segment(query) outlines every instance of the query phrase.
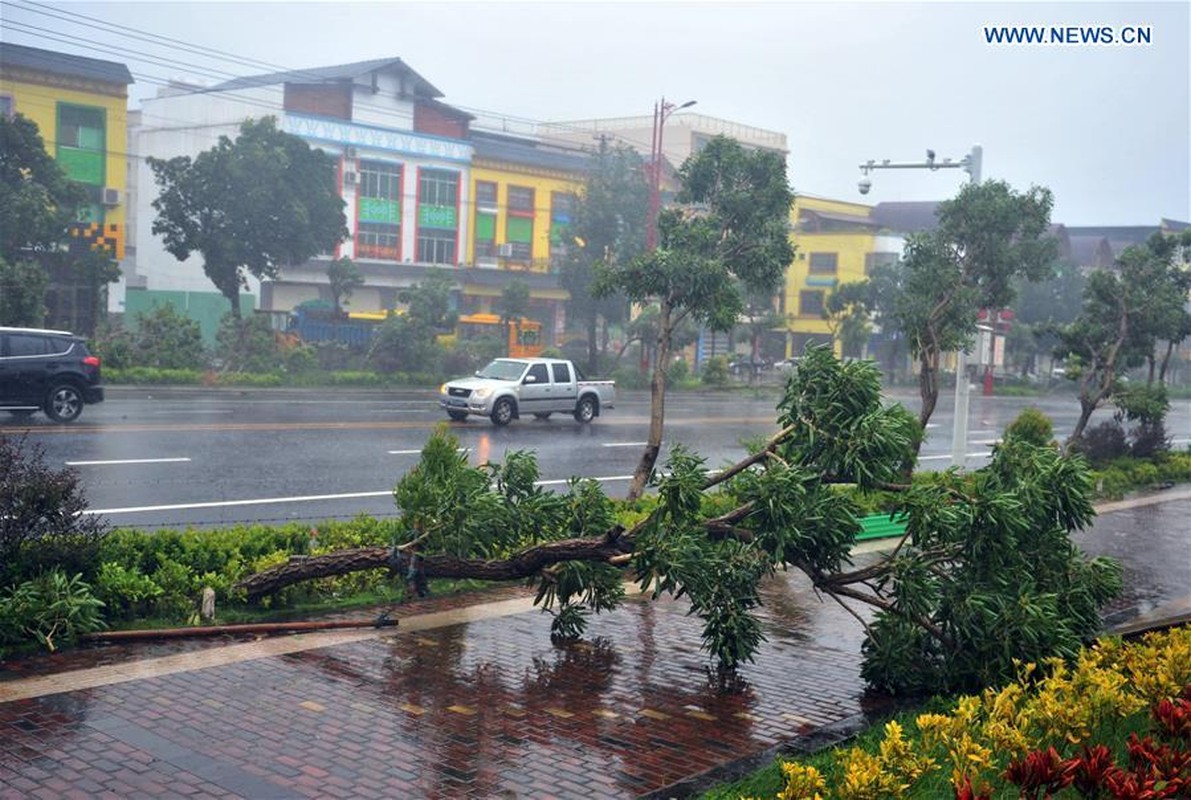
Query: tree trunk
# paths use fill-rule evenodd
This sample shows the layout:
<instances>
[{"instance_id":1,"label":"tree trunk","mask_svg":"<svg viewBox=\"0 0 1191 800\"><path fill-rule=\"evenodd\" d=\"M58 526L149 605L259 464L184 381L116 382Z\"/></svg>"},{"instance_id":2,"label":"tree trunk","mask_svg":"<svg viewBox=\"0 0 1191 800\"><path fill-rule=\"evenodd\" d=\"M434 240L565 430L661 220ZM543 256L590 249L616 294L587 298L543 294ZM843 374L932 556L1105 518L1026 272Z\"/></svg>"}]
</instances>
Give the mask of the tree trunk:
<instances>
[{"instance_id":1,"label":"tree trunk","mask_svg":"<svg viewBox=\"0 0 1191 800\"><path fill-rule=\"evenodd\" d=\"M568 561L604 561L633 551L629 539L600 536L591 538L561 540L530 548L507 559L495 560L464 558L443 554L418 554L418 565L424 578L467 578L496 581L526 578L553 564ZM317 578L341 575L372 569L398 568L403 576L408 562L397 563L392 560L393 551L386 547L366 547L338 551L317 556L293 556L288 562L249 576L236 585L245 591L250 599L274 593L292 584Z\"/></svg>"},{"instance_id":2,"label":"tree trunk","mask_svg":"<svg viewBox=\"0 0 1191 800\"><path fill-rule=\"evenodd\" d=\"M924 433L927 425L938 402L937 362L937 354L932 354L924 350L920 354L920 363L919 386L921 403L919 422ZM923 437L919 437L915 450L915 457L920 451Z\"/></svg>"},{"instance_id":3,"label":"tree trunk","mask_svg":"<svg viewBox=\"0 0 1191 800\"><path fill-rule=\"evenodd\" d=\"M1168 341L1165 353L1160 366L1158 377L1159 384L1165 386L1167 371L1175 349L1175 341Z\"/></svg>"},{"instance_id":4,"label":"tree trunk","mask_svg":"<svg viewBox=\"0 0 1191 800\"><path fill-rule=\"evenodd\" d=\"M669 358L671 330L671 308L668 301L663 300L660 307L657 343L657 356L654 366L651 384L651 413L648 440L640 461L634 473L627 496L630 501L639 499L658 459L663 434L666 367Z\"/></svg>"},{"instance_id":5,"label":"tree trunk","mask_svg":"<svg viewBox=\"0 0 1191 800\"><path fill-rule=\"evenodd\" d=\"M587 376L590 377L598 374L598 353L597 330L597 322L596 315L593 313L587 321L588 351Z\"/></svg>"}]
</instances>

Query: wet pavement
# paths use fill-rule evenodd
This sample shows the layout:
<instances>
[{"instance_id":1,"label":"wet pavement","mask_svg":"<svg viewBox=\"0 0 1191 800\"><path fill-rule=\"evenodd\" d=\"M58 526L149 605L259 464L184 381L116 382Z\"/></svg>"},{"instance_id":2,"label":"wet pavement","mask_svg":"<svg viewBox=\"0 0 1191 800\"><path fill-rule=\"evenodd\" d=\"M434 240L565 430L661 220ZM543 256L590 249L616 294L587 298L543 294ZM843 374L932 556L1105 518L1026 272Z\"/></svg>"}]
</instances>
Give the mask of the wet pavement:
<instances>
[{"instance_id":1,"label":"wet pavement","mask_svg":"<svg viewBox=\"0 0 1191 800\"><path fill-rule=\"evenodd\" d=\"M833 602L821 602L799 575L786 575L767 584L762 612L769 641L732 686L719 683L700 647L700 626L683 601L629 599L618 611L593 618L584 642L558 647L549 642L550 617L532 609L528 592L515 588L484 595L434 599L398 607L399 628L346 630L269 638L106 646L0 664L0 798L110 797L279 798L283 797L598 798L685 795L703 774L722 776L726 765L797 744L804 737L883 710L887 703L867 696L859 676L861 625ZM1173 490L1151 501L1107 507L1093 529L1075 538L1087 551L1123 559L1130 588L1107 616L1112 623L1189 608L1191 490Z\"/></svg>"}]
</instances>

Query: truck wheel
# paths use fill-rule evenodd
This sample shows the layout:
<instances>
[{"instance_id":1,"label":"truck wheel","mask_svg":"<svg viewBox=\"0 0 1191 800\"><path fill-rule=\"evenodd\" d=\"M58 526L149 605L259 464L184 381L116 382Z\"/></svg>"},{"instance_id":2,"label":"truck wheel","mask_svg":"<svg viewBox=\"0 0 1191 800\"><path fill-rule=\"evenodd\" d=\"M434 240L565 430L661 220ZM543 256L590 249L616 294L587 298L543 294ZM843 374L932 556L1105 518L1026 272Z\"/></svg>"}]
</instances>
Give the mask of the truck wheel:
<instances>
[{"instance_id":1,"label":"truck wheel","mask_svg":"<svg viewBox=\"0 0 1191 800\"><path fill-rule=\"evenodd\" d=\"M46 415L56 422L72 422L82 413L84 401L80 390L72 384L66 383L54 386L47 394L44 409Z\"/></svg>"},{"instance_id":2,"label":"truck wheel","mask_svg":"<svg viewBox=\"0 0 1191 800\"><path fill-rule=\"evenodd\" d=\"M533 414L534 418L540 420L548 420L550 417L552 412L538 412Z\"/></svg>"},{"instance_id":3,"label":"truck wheel","mask_svg":"<svg viewBox=\"0 0 1191 800\"><path fill-rule=\"evenodd\" d=\"M501 398L496 402L491 413L491 419L494 424L498 426L504 426L510 423L515 415L515 408L512 400L508 398Z\"/></svg>"},{"instance_id":4,"label":"truck wheel","mask_svg":"<svg viewBox=\"0 0 1191 800\"><path fill-rule=\"evenodd\" d=\"M448 410L447 413L450 419L456 421L464 421L468 417L467 413L462 411Z\"/></svg>"},{"instance_id":5,"label":"truck wheel","mask_svg":"<svg viewBox=\"0 0 1191 800\"><path fill-rule=\"evenodd\" d=\"M574 413L574 417L577 422L584 423L590 423L596 415L597 411L597 404L594 398L590 396L585 396L579 400Z\"/></svg>"}]
</instances>

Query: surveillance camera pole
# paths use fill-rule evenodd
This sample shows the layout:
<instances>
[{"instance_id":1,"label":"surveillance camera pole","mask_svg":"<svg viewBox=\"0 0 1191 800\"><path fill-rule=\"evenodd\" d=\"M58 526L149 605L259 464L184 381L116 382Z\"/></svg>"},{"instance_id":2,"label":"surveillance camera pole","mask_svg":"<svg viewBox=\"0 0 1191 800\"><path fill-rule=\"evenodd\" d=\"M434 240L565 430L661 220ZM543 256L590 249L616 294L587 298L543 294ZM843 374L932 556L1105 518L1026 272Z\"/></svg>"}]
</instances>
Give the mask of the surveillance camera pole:
<instances>
[{"instance_id":1,"label":"surveillance camera pole","mask_svg":"<svg viewBox=\"0 0 1191 800\"><path fill-rule=\"evenodd\" d=\"M968 431L968 423L970 399L970 386L967 377L967 364L966 351L960 348L957 352L957 357L952 454L952 465L961 469L965 468ZM938 161L933 150L927 150L927 159L922 162L907 162L895 163L885 160L879 163L871 159L859 167L864 176L877 169L928 169L933 171L941 169L962 168L969 174L970 183L977 184L982 181L982 147L978 144L973 146L969 154L958 162L947 159Z\"/></svg>"}]
</instances>

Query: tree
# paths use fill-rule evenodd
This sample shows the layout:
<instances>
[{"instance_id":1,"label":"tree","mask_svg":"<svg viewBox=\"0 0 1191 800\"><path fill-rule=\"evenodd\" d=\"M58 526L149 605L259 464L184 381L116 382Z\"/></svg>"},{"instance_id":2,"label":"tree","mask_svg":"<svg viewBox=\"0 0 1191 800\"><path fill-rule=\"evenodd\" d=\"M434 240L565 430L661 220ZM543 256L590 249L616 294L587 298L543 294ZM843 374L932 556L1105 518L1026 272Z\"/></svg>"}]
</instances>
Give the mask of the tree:
<instances>
[{"instance_id":1,"label":"tree","mask_svg":"<svg viewBox=\"0 0 1191 800\"><path fill-rule=\"evenodd\" d=\"M1015 357L1024 375L1033 372L1038 354L1051 352L1058 343L1055 331L1059 326L1069 324L1078 316L1087 279L1076 264L1062 263L1057 265L1053 277L1031 285L1026 292L1024 276L1016 280L1017 299L1014 305L1015 315L1006 347Z\"/></svg>"},{"instance_id":2,"label":"tree","mask_svg":"<svg viewBox=\"0 0 1191 800\"><path fill-rule=\"evenodd\" d=\"M938 212L939 224L935 230L909 236L903 260L903 287L896 299L894 315L900 328L909 338L911 352L919 361L920 422L924 430L938 402L940 358L945 352L967 347L977 327L977 312L982 308L999 309L1010 305L1014 297L1013 280L1019 275L1035 281L1046 277L1056 254L1056 242L1047 235L1052 198L1050 190L1033 186L1027 193L1017 194L1005 182L991 181L965 186L954 199L940 204Z\"/></svg>"},{"instance_id":3,"label":"tree","mask_svg":"<svg viewBox=\"0 0 1191 800\"><path fill-rule=\"evenodd\" d=\"M970 475L949 473L913 486L897 483L918 431L916 418L900 405L886 406L881 400L879 372L869 361L840 362L825 346L808 350L777 406L778 433L737 463L710 474L703 458L682 448L673 449L654 501L630 504L623 517L595 480L574 478L560 494L543 489L533 454L511 452L503 463L472 467L444 425L427 441L420 463L398 480L394 494L399 513L394 546L361 548L295 559L249 577L239 587L256 598L302 580L386 567L422 586L428 578L531 579L537 586L537 602L553 614L552 636L571 639L584 633L587 616L619 605L627 576L654 596L685 597L704 624L703 646L724 670L750 660L766 637L755 615L760 581L782 569L800 569L820 591L845 605L865 625L864 674L872 684L895 691L960 689L1014 676L1016 658L1036 660L1055 653L1068 655L1099 630L1098 607L1120 589L1119 572L1107 560L1085 561L1068 537L1092 519L1090 477L1085 462L1013 432L996 448L991 465ZM907 515L907 533L892 553L866 567L852 567L850 553L860 528L856 515L878 489L893 495L892 513ZM866 606L877 611L871 623L858 612Z\"/></svg>"},{"instance_id":4,"label":"tree","mask_svg":"<svg viewBox=\"0 0 1191 800\"><path fill-rule=\"evenodd\" d=\"M501 315L502 329L507 344L513 340L509 337L509 325L514 326L520 339L520 320L528 314L530 298L530 290L528 285L524 280L514 279L503 286L499 306ZM506 351L506 355L511 355L510 351ZM506 349L512 345L506 344Z\"/></svg>"},{"instance_id":5,"label":"tree","mask_svg":"<svg viewBox=\"0 0 1191 800\"><path fill-rule=\"evenodd\" d=\"M588 347L587 374L598 374L598 355L600 343L606 338L598 335L599 323L619 323L627 318L628 302L622 293L614 292L598 298L593 291L598 272L605 264L630 262L644 252L649 191L643 162L639 154L627 146L609 147L606 139L601 139L599 150L592 162L582 191L576 203L572 220L566 231L568 239L567 254L560 271L560 282L570 295L568 309L570 318L582 324L586 332Z\"/></svg>"},{"instance_id":6,"label":"tree","mask_svg":"<svg viewBox=\"0 0 1191 800\"><path fill-rule=\"evenodd\" d=\"M202 256L204 272L231 304L231 314L240 319L239 293L249 274L259 279L276 278L283 266L298 264L317 254L330 251L348 236L342 201L336 188L333 161L325 153L310 148L304 140L278 130L275 118L269 117L257 121L245 120L235 141L223 135L215 147L194 157L180 156L167 160L147 159L161 192L152 204L158 213L151 230L162 237L167 251L181 261L196 252Z\"/></svg>"},{"instance_id":7,"label":"tree","mask_svg":"<svg viewBox=\"0 0 1191 800\"><path fill-rule=\"evenodd\" d=\"M1185 309L1188 277L1179 266L1191 248L1191 233L1176 238L1156 235L1143 245L1128 247L1118 258L1114 269L1095 271L1088 279L1082 312L1074 321L1058 330L1059 343L1055 351L1056 357L1067 359L1067 377L1078 382L1081 412L1068 442L1075 443L1081 438L1093 412L1111 399L1119 389L1119 378L1123 371L1152 360L1160 339L1173 337L1180 341L1187 322Z\"/></svg>"},{"instance_id":8,"label":"tree","mask_svg":"<svg viewBox=\"0 0 1191 800\"><path fill-rule=\"evenodd\" d=\"M0 115L0 221L0 258L12 263L28 258L34 253L57 250L65 239L68 225L75 220L78 209L86 200L82 185L68 179L62 169L48 153L36 124L19 113L10 118Z\"/></svg>"},{"instance_id":9,"label":"tree","mask_svg":"<svg viewBox=\"0 0 1191 800\"><path fill-rule=\"evenodd\" d=\"M869 281L842 284L828 295L825 306L825 313L833 338L840 342L842 354L847 357L862 357L871 331L870 318L870 305L872 301Z\"/></svg>"},{"instance_id":10,"label":"tree","mask_svg":"<svg viewBox=\"0 0 1191 800\"><path fill-rule=\"evenodd\" d=\"M661 445L664 420L665 378L674 331L688 319L716 331L729 331L739 321L747 292L774 292L794 254L788 238L789 210L793 197L787 184L784 159L779 154L761 150L749 151L732 139L717 136L680 168L681 187L676 206L659 214L659 248L632 261L607 264L601 271L595 294L602 296L621 290L631 301L642 304L657 302L659 310L657 354L651 381L651 419L647 443L627 495L637 499L652 475Z\"/></svg>"},{"instance_id":11,"label":"tree","mask_svg":"<svg viewBox=\"0 0 1191 800\"><path fill-rule=\"evenodd\" d=\"M163 369L195 369L200 367L204 360L203 344L199 322L177 311L172 303L166 302L154 307L151 311L137 314L137 330L131 345L131 360L135 366Z\"/></svg>"},{"instance_id":12,"label":"tree","mask_svg":"<svg viewBox=\"0 0 1191 800\"><path fill-rule=\"evenodd\" d=\"M355 289L364 285L364 279L355 263L350 258L342 257L333 260L328 264L327 272L331 295L336 315L342 314L342 304L350 298Z\"/></svg>"},{"instance_id":13,"label":"tree","mask_svg":"<svg viewBox=\"0 0 1191 800\"><path fill-rule=\"evenodd\" d=\"M368 352L367 360L379 370L389 372L403 369L409 371L429 368L435 361L440 352L435 337L454 328L458 317L450 306L451 279L438 270L431 270L425 279L400 293L399 300L406 305L406 309L386 320Z\"/></svg>"},{"instance_id":14,"label":"tree","mask_svg":"<svg viewBox=\"0 0 1191 800\"><path fill-rule=\"evenodd\" d=\"M20 260L12 262L0 257L0 325L26 327L39 327L43 325L46 313L45 298L49 277L45 269L38 264L30 261Z\"/></svg>"}]
</instances>

